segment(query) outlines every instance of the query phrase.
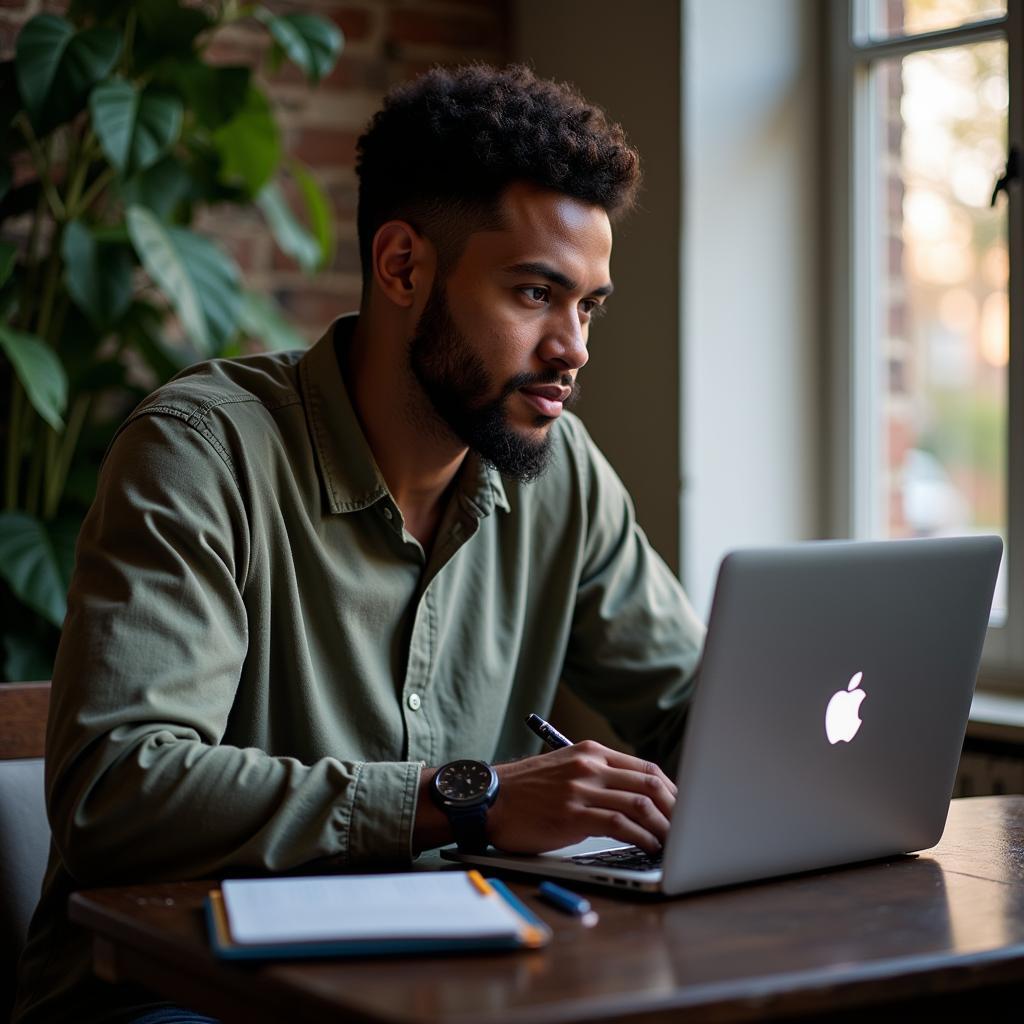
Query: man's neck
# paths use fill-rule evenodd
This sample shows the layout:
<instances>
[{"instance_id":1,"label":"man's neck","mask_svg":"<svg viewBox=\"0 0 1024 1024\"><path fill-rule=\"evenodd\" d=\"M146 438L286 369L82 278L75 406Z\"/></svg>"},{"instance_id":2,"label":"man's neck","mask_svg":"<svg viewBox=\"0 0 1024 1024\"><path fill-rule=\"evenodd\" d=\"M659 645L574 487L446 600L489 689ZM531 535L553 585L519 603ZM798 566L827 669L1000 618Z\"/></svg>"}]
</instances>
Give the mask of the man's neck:
<instances>
[{"instance_id":1,"label":"man's neck","mask_svg":"<svg viewBox=\"0 0 1024 1024\"><path fill-rule=\"evenodd\" d=\"M395 372L405 362L389 353L388 346L397 344L395 340L369 336L370 327L361 318L348 344L338 350L339 363L351 401L375 460L392 496L402 512L406 528L429 553L454 481L468 450L437 430L425 429L416 414L415 403L423 397L415 393L415 382ZM423 416L434 414L423 409Z\"/></svg>"}]
</instances>

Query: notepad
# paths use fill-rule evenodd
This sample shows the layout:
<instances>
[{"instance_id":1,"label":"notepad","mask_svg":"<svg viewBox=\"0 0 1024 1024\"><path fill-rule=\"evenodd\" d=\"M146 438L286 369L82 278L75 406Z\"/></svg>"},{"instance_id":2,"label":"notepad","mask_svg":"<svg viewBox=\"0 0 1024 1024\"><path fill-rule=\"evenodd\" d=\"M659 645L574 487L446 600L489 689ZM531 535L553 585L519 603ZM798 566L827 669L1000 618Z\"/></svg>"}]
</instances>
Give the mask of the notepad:
<instances>
[{"instance_id":1,"label":"notepad","mask_svg":"<svg viewBox=\"0 0 1024 1024\"><path fill-rule=\"evenodd\" d=\"M211 892L207 913L214 949L222 956L305 956L468 948L496 948L544 945L551 933L500 881L486 881L476 871L466 872L416 872L389 874L299 877L224 880L220 892Z\"/></svg>"}]
</instances>

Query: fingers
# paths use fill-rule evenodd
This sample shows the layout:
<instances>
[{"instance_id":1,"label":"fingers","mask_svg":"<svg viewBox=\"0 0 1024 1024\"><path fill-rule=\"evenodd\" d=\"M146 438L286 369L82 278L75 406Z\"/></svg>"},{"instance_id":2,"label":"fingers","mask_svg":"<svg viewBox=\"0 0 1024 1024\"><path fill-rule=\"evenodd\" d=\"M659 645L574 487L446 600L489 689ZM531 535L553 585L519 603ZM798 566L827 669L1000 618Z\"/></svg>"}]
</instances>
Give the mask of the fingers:
<instances>
[{"instance_id":1,"label":"fingers","mask_svg":"<svg viewBox=\"0 0 1024 1024\"><path fill-rule=\"evenodd\" d=\"M648 838L657 844L653 849L659 849L667 839L670 825L669 818L650 797L641 792L630 792L613 789L580 786L581 801L592 809L604 812L611 811L627 818L632 824L642 829ZM642 846L651 852L648 846L638 842ZM609 833L615 838L620 838L617 834Z\"/></svg>"},{"instance_id":2,"label":"fingers","mask_svg":"<svg viewBox=\"0 0 1024 1024\"><path fill-rule=\"evenodd\" d=\"M496 767L501 779L501 794L490 813L488 825L494 845L521 853L571 844L586 836L605 835L656 854L667 839L677 788L656 765L630 755L622 754L594 741L583 741L572 746Z\"/></svg>"},{"instance_id":3,"label":"fingers","mask_svg":"<svg viewBox=\"0 0 1024 1024\"><path fill-rule=\"evenodd\" d=\"M666 819L670 818L675 804L675 796L664 785L663 780L658 777L636 771L606 767L600 775L600 779L609 791L623 791L630 796L638 795L651 802Z\"/></svg>"},{"instance_id":4,"label":"fingers","mask_svg":"<svg viewBox=\"0 0 1024 1024\"><path fill-rule=\"evenodd\" d=\"M657 764L607 748L603 748L606 756L606 762L609 766L617 768L631 770L655 777L665 786L674 799L677 795L677 786L663 771Z\"/></svg>"},{"instance_id":5,"label":"fingers","mask_svg":"<svg viewBox=\"0 0 1024 1024\"><path fill-rule=\"evenodd\" d=\"M651 855L655 855L661 851L662 844L656 836L622 812L608 809L593 808L586 815L589 834L607 836L639 847Z\"/></svg>"},{"instance_id":6,"label":"fingers","mask_svg":"<svg viewBox=\"0 0 1024 1024\"><path fill-rule=\"evenodd\" d=\"M570 748L576 751L576 757L584 759L585 769L582 774L600 782L610 788L644 794L656 803L666 818L671 815L678 789L658 766L651 762L618 752L591 741L585 741Z\"/></svg>"}]
</instances>

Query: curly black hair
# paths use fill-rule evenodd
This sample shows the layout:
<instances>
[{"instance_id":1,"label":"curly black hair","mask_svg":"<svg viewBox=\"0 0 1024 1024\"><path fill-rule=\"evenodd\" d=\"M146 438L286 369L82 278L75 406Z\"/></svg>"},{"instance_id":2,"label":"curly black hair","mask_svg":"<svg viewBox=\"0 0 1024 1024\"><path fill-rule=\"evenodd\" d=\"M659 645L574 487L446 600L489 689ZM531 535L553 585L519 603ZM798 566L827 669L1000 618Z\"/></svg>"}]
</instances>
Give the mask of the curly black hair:
<instances>
[{"instance_id":1,"label":"curly black hair","mask_svg":"<svg viewBox=\"0 0 1024 1024\"><path fill-rule=\"evenodd\" d=\"M456 262L470 233L499 225L499 202L504 189L514 182L530 182L604 208L612 220L633 207L640 183L639 155L628 143L621 125L609 122L604 110L590 104L570 85L540 79L525 65L511 65L502 69L478 63L451 69L436 67L413 81L392 89L357 144L357 173L359 177L358 230L365 295L371 278L372 240L378 228L392 218L406 220L430 239L438 250L442 276Z\"/></svg>"}]
</instances>

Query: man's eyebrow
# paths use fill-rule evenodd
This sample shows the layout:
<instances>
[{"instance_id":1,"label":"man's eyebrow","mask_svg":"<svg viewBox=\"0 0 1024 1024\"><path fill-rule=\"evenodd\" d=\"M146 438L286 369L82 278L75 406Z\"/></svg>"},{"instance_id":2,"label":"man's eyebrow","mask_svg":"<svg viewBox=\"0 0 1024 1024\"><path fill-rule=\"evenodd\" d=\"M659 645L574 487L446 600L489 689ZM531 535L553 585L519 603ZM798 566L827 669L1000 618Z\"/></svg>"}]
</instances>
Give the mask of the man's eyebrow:
<instances>
[{"instance_id":1,"label":"man's eyebrow","mask_svg":"<svg viewBox=\"0 0 1024 1024\"><path fill-rule=\"evenodd\" d=\"M522 262L504 268L505 273L535 275L550 281L568 291L575 291L579 285L572 279L548 264L540 262ZM593 290L589 294L600 297L612 295L614 288L611 282Z\"/></svg>"}]
</instances>

